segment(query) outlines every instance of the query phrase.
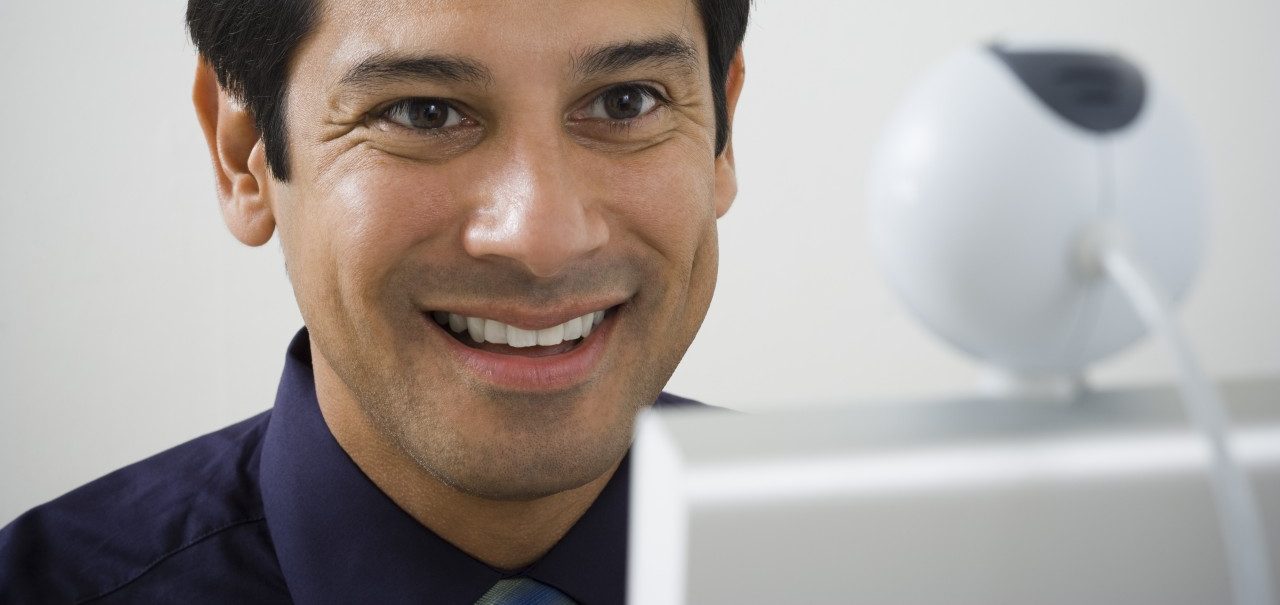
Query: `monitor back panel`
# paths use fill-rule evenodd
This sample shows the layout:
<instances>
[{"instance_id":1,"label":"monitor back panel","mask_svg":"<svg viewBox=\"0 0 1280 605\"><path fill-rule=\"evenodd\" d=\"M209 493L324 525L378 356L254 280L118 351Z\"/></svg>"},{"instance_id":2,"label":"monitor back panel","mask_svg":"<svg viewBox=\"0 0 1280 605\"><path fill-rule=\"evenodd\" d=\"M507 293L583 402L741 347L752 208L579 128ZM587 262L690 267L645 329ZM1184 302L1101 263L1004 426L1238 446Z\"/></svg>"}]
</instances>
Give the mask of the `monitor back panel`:
<instances>
[{"instance_id":1,"label":"monitor back panel","mask_svg":"<svg viewBox=\"0 0 1280 605\"><path fill-rule=\"evenodd\" d=\"M867 405L838 410L749 415L697 411L646 414L640 421L634 452L628 596L631 603L857 603L932 604L1229 603L1231 597L1223 544L1208 479L1208 453L1201 439L1188 429L1177 394L1168 388L1098 393L1072 405L961 399L921 404ZM1280 379L1229 382L1223 389L1235 420L1234 447L1250 471L1273 554L1280 551Z\"/></svg>"}]
</instances>

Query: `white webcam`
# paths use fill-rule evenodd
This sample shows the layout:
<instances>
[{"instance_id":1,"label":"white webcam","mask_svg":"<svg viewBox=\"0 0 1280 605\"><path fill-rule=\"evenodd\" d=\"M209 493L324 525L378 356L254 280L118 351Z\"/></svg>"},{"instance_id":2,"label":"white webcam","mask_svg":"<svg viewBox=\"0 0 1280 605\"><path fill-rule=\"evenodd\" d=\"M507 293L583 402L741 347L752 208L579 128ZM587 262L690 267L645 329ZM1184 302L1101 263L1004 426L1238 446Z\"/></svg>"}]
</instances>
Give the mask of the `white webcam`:
<instances>
[{"instance_id":1,"label":"white webcam","mask_svg":"<svg viewBox=\"0 0 1280 605\"><path fill-rule=\"evenodd\" d=\"M1174 102L1132 64L1114 53L1077 47L999 43L958 53L923 79L889 123L870 173L872 242L884 275L913 312L943 339L996 368L1009 386L1076 385L1085 365L1127 347L1146 331L1117 285L1097 277L1079 257L1083 243L1101 229L1125 234L1130 251L1171 298L1181 298L1189 289L1202 251L1205 189L1189 123Z\"/></svg>"}]
</instances>

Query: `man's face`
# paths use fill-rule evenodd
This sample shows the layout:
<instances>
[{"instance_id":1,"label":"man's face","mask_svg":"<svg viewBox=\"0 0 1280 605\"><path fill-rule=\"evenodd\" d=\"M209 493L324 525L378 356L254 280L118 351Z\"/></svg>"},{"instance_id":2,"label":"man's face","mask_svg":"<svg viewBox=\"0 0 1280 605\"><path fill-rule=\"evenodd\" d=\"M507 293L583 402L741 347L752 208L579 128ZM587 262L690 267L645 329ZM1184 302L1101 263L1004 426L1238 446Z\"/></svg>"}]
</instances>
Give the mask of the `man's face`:
<instances>
[{"instance_id":1,"label":"man's face","mask_svg":"<svg viewBox=\"0 0 1280 605\"><path fill-rule=\"evenodd\" d=\"M692 0L587 1L328 0L317 27L299 48L291 70L286 108L291 181L268 184L292 285L312 337L317 373L331 370L381 436L434 476L470 494L526 500L583 485L607 472L628 447L635 413L654 399L689 346L710 304L717 268L716 220L732 202L730 163L715 158L714 115L702 25Z\"/></svg>"}]
</instances>

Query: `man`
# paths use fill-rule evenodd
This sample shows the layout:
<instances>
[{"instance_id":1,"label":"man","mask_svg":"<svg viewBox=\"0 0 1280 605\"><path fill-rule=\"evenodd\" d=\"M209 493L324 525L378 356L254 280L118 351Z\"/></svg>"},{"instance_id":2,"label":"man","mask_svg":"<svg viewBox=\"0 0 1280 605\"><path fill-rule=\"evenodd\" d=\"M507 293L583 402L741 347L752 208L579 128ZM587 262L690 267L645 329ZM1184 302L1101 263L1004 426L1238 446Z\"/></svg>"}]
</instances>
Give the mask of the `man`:
<instances>
[{"instance_id":1,"label":"man","mask_svg":"<svg viewBox=\"0 0 1280 605\"><path fill-rule=\"evenodd\" d=\"M213 602L394 603L621 602L624 592L627 459L635 414L646 405L693 404L660 392L692 340L710 303L717 268L716 219L728 210L736 191L729 126L745 73L739 49L749 9L746 0L668 0L600 1L190 0L187 24L201 55L193 89L196 111L209 145L223 217L238 240L257 247L278 233L305 327L291 346L274 409L114 473L20 517L0 533L0 602Z\"/></svg>"}]
</instances>

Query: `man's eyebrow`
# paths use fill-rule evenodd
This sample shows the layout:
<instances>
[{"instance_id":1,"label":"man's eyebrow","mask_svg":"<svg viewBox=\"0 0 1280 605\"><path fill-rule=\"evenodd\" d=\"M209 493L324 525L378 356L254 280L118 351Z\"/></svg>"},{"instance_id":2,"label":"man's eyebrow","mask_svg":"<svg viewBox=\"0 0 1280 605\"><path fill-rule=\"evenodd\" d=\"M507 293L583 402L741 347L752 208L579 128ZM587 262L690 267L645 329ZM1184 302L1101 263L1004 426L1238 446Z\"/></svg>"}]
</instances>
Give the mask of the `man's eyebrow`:
<instances>
[{"instance_id":1,"label":"man's eyebrow","mask_svg":"<svg viewBox=\"0 0 1280 605\"><path fill-rule=\"evenodd\" d=\"M626 69L639 65L672 65L683 70L696 71L698 64L698 56L693 44L688 40L674 33L646 40L624 42L597 47L579 54L574 61L574 71L581 79L589 79L594 76Z\"/></svg>"},{"instance_id":2,"label":"man's eyebrow","mask_svg":"<svg viewBox=\"0 0 1280 605\"><path fill-rule=\"evenodd\" d=\"M369 87L392 82L423 80L450 83L487 84L491 79L491 74L484 66L470 59L455 56L426 54L409 56L400 54L380 53L368 57L350 69L340 80L339 85L345 87Z\"/></svg>"}]
</instances>

